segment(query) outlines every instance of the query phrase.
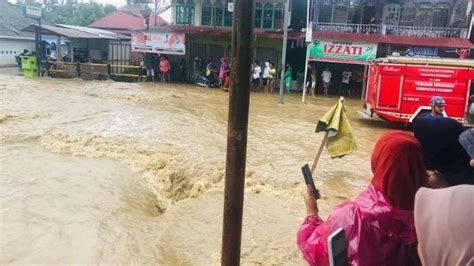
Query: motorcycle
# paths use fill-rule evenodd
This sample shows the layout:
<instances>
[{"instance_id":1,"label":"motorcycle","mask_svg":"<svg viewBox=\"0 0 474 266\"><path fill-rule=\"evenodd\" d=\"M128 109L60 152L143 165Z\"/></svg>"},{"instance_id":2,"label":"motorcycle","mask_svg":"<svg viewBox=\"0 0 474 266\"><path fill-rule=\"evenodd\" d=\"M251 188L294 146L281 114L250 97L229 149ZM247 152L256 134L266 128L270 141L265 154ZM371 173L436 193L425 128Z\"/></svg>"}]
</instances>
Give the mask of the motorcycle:
<instances>
[{"instance_id":1,"label":"motorcycle","mask_svg":"<svg viewBox=\"0 0 474 266\"><path fill-rule=\"evenodd\" d=\"M202 73L195 73L194 77L193 78L194 84L196 84L196 85L208 88L214 88L219 87L218 84L209 79L209 78Z\"/></svg>"}]
</instances>

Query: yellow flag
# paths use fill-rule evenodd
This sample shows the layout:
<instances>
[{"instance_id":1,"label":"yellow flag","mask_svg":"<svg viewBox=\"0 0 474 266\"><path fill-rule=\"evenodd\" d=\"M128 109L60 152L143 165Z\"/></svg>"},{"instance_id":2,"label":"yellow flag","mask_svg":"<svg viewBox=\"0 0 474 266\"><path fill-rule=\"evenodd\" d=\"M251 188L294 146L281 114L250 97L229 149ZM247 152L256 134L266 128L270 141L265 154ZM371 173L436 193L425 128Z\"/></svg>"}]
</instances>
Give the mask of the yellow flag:
<instances>
[{"instance_id":1,"label":"yellow flag","mask_svg":"<svg viewBox=\"0 0 474 266\"><path fill-rule=\"evenodd\" d=\"M328 139L327 141L326 148L330 154L331 158L341 157L352 152L357 149L357 147L347 115L346 116L347 111L343 103L344 99L345 98L341 97L340 101L327 112L317 123L316 132L326 131L328 135Z\"/></svg>"}]
</instances>

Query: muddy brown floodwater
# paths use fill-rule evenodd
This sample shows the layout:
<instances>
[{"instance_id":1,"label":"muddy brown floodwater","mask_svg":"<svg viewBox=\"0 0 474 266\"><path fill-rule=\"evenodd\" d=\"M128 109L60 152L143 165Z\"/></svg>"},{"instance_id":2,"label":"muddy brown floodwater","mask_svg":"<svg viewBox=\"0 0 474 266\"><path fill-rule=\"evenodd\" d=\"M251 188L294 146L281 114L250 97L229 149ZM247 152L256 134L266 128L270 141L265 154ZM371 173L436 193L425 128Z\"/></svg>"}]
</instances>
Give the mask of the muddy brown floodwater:
<instances>
[{"instance_id":1,"label":"muddy brown floodwater","mask_svg":"<svg viewBox=\"0 0 474 266\"><path fill-rule=\"evenodd\" d=\"M137 84L74 80L45 79L29 80L13 76L0 76L0 157L1 211L0 264L140 264L203 265L219 264L221 240L228 94L221 91L174 84ZM242 263L247 265L264 264L300 265L304 262L295 243L295 234L305 214L301 191L304 187L300 167L313 159L323 135L314 133L316 121L336 102L338 98L310 98L304 106L299 95L288 96L284 105L276 105L276 97L255 92L251 96L242 251ZM327 154L323 154L316 175L316 183L324 197L319 202L322 216L326 217L331 207L359 193L370 180L370 153L378 136L389 128L383 121L367 121L359 118L360 100L348 100L347 105L359 148L355 153L340 159L331 160Z\"/></svg>"}]
</instances>

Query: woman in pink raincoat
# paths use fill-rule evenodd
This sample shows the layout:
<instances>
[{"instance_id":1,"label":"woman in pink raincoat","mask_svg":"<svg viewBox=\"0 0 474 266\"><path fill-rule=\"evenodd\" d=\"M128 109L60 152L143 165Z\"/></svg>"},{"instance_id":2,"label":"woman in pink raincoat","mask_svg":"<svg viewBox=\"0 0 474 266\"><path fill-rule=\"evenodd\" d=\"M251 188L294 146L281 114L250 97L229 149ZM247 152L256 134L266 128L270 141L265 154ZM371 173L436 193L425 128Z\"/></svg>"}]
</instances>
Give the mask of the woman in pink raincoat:
<instances>
[{"instance_id":1,"label":"woman in pink raincoat","mask_svg":"<svg viewBox=\"0 0 474 266\"><path fill-rule=\"evenodd\" d=\"M220 60L221 63L219 71L219 83L222 88L224 88L225 81L226 75L226 68L230 67L229 66L229 65L226 58L224 57L223 56Z\"/></svg>"},{"instance_id":2,"label":"woman in pink raincoat","mask_svg":"<svg viewBox=\"0 0 474 266\"><path fill-rule=\"evenodd\" d=\"M324 222L318 215L317 201L312 197L311 189L306 190L305 197L307 216L297 234L297 243L306 261L311 265L328 265L328 256L327 239L330 234L339 228L343 228L346 232L348 251L348 258L351 265L420 265L416 249L417 241L414 222L414 198L418 189L428 185L427 173L424 167L420 145L414 137L403 132L395 131L383 135L378 141L372 153L371 164L373 175L371 183L355 200L344 203L336 207L330 214L329 218Z\"/></svg>"}]
</instances>

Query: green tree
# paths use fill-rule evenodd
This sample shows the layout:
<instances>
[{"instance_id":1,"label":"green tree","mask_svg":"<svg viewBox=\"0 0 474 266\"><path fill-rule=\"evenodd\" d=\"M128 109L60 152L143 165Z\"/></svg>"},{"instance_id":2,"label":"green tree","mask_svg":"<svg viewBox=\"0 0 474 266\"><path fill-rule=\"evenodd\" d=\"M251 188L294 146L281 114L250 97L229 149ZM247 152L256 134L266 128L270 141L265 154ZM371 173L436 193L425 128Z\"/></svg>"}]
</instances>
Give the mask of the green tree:
<instances>
[{"instance_id":1,"label":"green tree","mask_svg":"<svg viewBox=\"0 0 474 266\"><path fill-rule=\"evenodd\" d=\"M87 26L97 20L117 10L115 6L108 4L104 6L95 2L91 2L79 3L75 0L41 0L42 3L36 0L26 0L24 5L23 1L16 1L18 6L28 5L43 6L43 20L53 24L66 24L82 26Z\"/></svg>"}]
</instances>

